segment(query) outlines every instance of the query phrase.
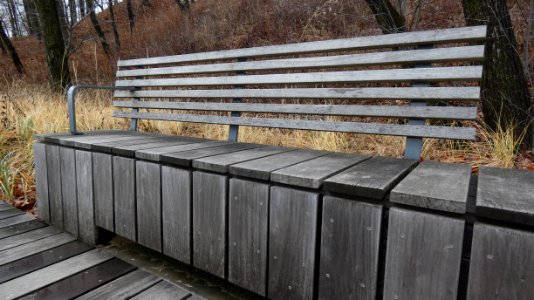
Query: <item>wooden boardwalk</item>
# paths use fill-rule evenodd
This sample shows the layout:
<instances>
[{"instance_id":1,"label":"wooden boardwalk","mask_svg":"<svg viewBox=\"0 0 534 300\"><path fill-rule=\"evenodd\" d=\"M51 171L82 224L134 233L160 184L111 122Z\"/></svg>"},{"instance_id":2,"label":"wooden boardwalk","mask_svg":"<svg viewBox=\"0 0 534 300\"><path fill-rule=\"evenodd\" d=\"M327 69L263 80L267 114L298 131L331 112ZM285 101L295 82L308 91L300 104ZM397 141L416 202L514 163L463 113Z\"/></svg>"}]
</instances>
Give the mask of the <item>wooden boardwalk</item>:
<instances>
[{"instance_id":1,"label":"wooden boardwalk","mask_svg":"<svg viewBox=\"0 0 534 300\"><path fill-rule=\"evenodd\" d=\"M57 228L39 221L32 216L10 206L4 202L0 202L0 299L155 299L202 299L200 296L193 294L185 289L142 270L122 260L115 257L107 251L90 246L78 240L73 236Z\"/></svg>"}]
</instances>

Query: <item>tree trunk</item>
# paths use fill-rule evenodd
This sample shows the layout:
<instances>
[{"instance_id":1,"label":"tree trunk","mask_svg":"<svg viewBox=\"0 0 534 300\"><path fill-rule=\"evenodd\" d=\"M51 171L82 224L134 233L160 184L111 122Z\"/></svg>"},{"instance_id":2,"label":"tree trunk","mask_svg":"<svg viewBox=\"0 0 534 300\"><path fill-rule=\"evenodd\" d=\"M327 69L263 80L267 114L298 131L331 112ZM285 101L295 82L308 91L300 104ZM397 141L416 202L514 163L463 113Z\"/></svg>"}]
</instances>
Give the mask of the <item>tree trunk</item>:
<instances>
[{"instance_id":1,"label":"tree trunk","mask_svg":"<svg viewBox=\"0 0 534 300\"><path fill-rule=\"evenodd\" d=\"M81 19L86 16L86 5L85 0L78 0L78 5L80 12L80 19Z\"/></svg>"},{"instance_id":2,"label":"tree trunk","mask_svg":"<svg viewBox=\"0 0 534 300\"><path fill-rule=\"evenodd\" d=\"M57 12L60 24L61 32L62 33L64 42L68 41L69 40L68 36L68 32L69 28L63 0L59 0L55 1L57 8Z\"/></svg>"},{"instance_id":3,"label":"tree trunk","mask_svg":"<svg viewBox=\"0 0 534 300\"><path fill-rule=\"evenodd\" d=\"M481 90L482 109L486 125L493 130L499 128L506 128L514 124L516 136L525 133L524 145L532 149L534 139L532 131L533 105L529 92L527 79L523 71L523 66L517 48L517 43L507 6L505 0L463 0L464 16L468 25L476 25L487 24L488 30L485 51L484 72L481 84Z\"/></svg>"},{"instance_id":4,"label":"tree trunk","mask_svg":"<svg viewBox=\"0 0 534 300\"><path fill-rule=\"evenodd\" d=\"M131 0L127 0L126 2L128 18L129 22L130 31L133 32L133 28L135 23L135 18L133 10L132 2Z\"/></svg>"},{"instance_id":5,"label":"tree trunk","mask_svg":"<svg viewBox=\"0 0 534 300\"><path fill-rule=\"evenodd\" d=\"M70 0L68 1L69 5L69 9L70 19L71 29L77 22L77 9L76 0Z\"/></svg>"},{"instance_id":6,"label":"tree trunk","mask_svg":"<svg viewBox=\"0 0 534 300\"><path fill-rule=\"evenodd\" d=\"M34 0L23 0L23 4L27 21L28 25L28 31L30 35L34 35L39 39L37 40L42 40L42 35L38 17L36 9Z\"/></svg>"},{"instance_id":7,"label":"tree trunk","mask_svg":"<svg viewBox=\"0 0 534 300\"><path fill-rule=\"evenodd\" d=\"M49 70L51 86L57 90L66 89L70 82L70 77L68 65L68 57L66 51L60 24L57 5L55 0L36 0L36 6L39 16L45 42L47 64Z\"/></svg>"},{"instance_id":8,"label":"tree trunk","mask_svg":"<svg viewBox=\"0 0 534 300\"><path fill-rule=\"evenodd\" d=\"M114 35L115 41L115 45L116 55L119 56L120 56L120 47L121 47L119 34L117 29L116 20L114 12L114 7L113 0L108 0L108 5L111 19L111 23Z\"/></svg>"},{"instance_id":9,"label":"tree trunk","mask_svg":"<svg viewBox=\"0 0 534 300\"><path fill-rule=\"evenodd\" d=\"M176 2L179 6L182 11L187 11L189 8L189 0L175 0Z\"/></svg>"},{"instance_id":10,"label":"tree trunk","mask_svg":"<svg viewBox=\"0 0 534 300\"><path fill-rule=\"evenodd\" d=\"M89 10L89 14L91 22L100 40L102 47L104 51L108 57L110 56L110 52L109 43L108 43L105 35L98 21L94 7L94 1L92 0L87 0L87 7Z\"/></svg>"},{"instance_id":11,"label":"tree trunk","mask_svg":"<svg viewBox=\"0 0 534 300\"><path fill-rule=\"evenodd\" d=\"M20 30L19 25L17 8L13 0L7 0L7 4L8 10L10 16L11 32L12 36L20 36Z\"/></svg>"},{"instance_id":12,"label":"tree trunk","mask_svg":"<svg viewBox=\"0 0 534 300\"><path fill-rule=\"evenodd\" d=\"M404 18L392 5L389 0L366 0L370 8L374 14L375 18L383 33L387 34L403 32L405 31L405 22Z\"/></svg>"},{"instance_id":13,"label":"tree trunk","mask_svg":"<svg viewBox=\"0 0 534 300\"><path fill-rule=\"evenodd\" d=\"M20 59L15 49L6 33L4 29L2 20L0 20L0 38L2 46L2 48L6 50L6 51L9 55L18 73L23 74L24 72L24 68Z\"/></svg>"}]
</instances>

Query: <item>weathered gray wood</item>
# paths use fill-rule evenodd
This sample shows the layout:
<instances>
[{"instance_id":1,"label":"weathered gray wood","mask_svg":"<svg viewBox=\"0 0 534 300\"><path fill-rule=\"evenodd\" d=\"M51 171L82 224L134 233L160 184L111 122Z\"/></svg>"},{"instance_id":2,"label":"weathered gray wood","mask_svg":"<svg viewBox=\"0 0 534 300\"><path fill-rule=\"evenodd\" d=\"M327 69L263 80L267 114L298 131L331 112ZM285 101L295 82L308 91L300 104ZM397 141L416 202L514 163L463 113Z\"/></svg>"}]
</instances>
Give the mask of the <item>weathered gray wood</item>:
<instances>
[{"instance_id":1,"label":"weathered gray wood","mask_svg":"<svg viewBox=\"0 0 534 300\"><path fill-rule=\"evenodd\" d=\"M267 60L197 65L191 65L172 67L135 69L131 70L118 70L115 76L120 77L152 76L161 75L178 75L245 71L276 70L337 67L358 66L379 65L401 63L436 62L461 61L466 60L470 61L483 59L484 53L484 46L471 46L417 50L391 51L384 52L355 54L331 56L313 57Z\"/></svg>"},{"instance_id":2,"label":"weathered gray wood","mask_svg":"<svg viewBox=\"0 0 534 300\"><path fill-rule=\"evenodd\" d=\"M322 227L320 249L319 292L319 299L375 299L377 284L380 234L381 228L382 206L357 202L353 200L327 196L323 198Z\"/></svg>"},{"instance_id":3,"label":"weathered gray wood","mask_svg":"<svg viewBox=\"0 0 534 300\"><path fill-rule=\"evenodd\" d=\"M232 174L250 178L265 180L269 180L271 172L308 160L310 160L327 154L327 152L306 150L296 150L267 157L252 160L232 165L228 168L231 175Z\"/></svg>"},{"instance_id":4,"label":"weathered gray wood","mask_svg":"<svg viewBox=\"0 0 534 300\"><path fill-rule=\"evenodd\" d=\"M430 100L434 99L451 100L478 100L480 97L480 87L397 87L393 88L381 87L373 88L301 88L279 89L234 89L212 90L147 90L125 91L117 90L114 95L117 98L224 98L258 98L262 99L283 98L316 99L389 99L393 100L402 99L426 99Z\"/></svg>"},{"instance_id":5,"label":"weathered gray wood","mask_svg":"<svg viewBox=\"0 0 534 300\"><path fill-rule=\"evenodd\" d=\"M477 191L476 208L477 215L494 219L534 226L534 172L530 171L513 170L484 167L480 168Z\"/></svg>"},{"instance_id":6,"label":"weathered gray wood","mask_svg":"<svg viewBox=\"0 0 534 300\"><path fill-rule=\"evenodd\" d=\"M160 279L148 273L141 270L135 270L117 279L74 299L79 300L88 300L105 299L112 300L127 299L136 295L152 286L160 281Z\"/></svg>"},{"instance_id":7,"label":"weathered gray wood","mask_svg":"<svg viewBox=\"0 0 534 300\"><path fill-rule=\"evenodd\" d=\"M6 282L0 285L0 294L7 299L13 299L44 287L50 284L65 278L113 258L114 257L99 249L95 249L60 262Z\"/></svg>"},{"instance_id":8,"label":"weathered gray wood","mask_svg":"<svg viewBox=\"0 0 534 300\"><path fill-rule=\"evenodd\" d=\"M391 191L390 201L408 205L439 210L458 213L465 213L471 174L471 169L470 165L455 164L425 161L417 167Z\"/></svg>"},{"instance_id":9,"label":"weathered gray wood","mask_svg":"<svg viewBox=\"0 0 534 300\"><path fill-rule=\"evenodd\" d=\"M229 213L228 236L229 240L228 267L228 280L237 285L266 297L268 224L269 202L269 185L255 182L237 179L231 179L229 187Z\"/></svg>"},{"instance_id":10,"label":"weathered gray wood","mask_svg":"<svg viewBox=\"0 0 534 300\"><path fill-rule=\"evenodd\" d=\"M92 245L96 244L98 238L97 234L98 232L95 221L95 202L93 190L93 170L92 153L87 151L76 150L76 181L78 205L78 210L79 238L85 242Z\"/></svg>"},{"instance_id":11,"label":"weathered gray wood","mask_svg":"<svg viewBox=\"0 0 534 300\"><path fill-rule=\"evenodd\" d=\"M0 265L2 265L19 259L48 249L62 245L75 240L75 237L67 233L62 233L54 235L35 241L31 242L15 247L5 250L0 252Z\"/></svg>"},{"instance_id":12,"label":"weathered gray wood","mask_svg":"<svg viewBox=\"0 0 534 300\"><path fill-rule=\"evenodd\" d=\"M466 66L462 67L445 67L406 69L369 70L349 71L327 72L256 75L243 75L208 77L189 77L183 78L149 79L117 80L115 84L119 87L156 87L179 86L206 86L239 85L295 84L314 83L339 83L350 82L354 83L363 82L384 82L423 81L433 82L459 80L480 80L482 76L482 66Z\"/></svg>"},{"instance_id":13,"label":"weathered gray wood","mask_svg":"<svg viewBox=\"0 0 534 300\"><path fill-rule=\"evenodd\" d=\"M226 236L226 213L227 177L198 171L193 172L193 265L198 268L223 278L225 277L225 260Z\"/></svg>"},{"instance_id":14,"label":"weathered gray wood","mask_svg":"<svg viewBox=\"0 0 534 300\"><path fill-rule=\"evenodd\" d=\"M263 157L268 157L275 154L286 152L293 150L294 149L288 148L276 147L266 147L256 148L235 152L201 158L194 160L192 165L196 169L206 170L221 173L227 173L230 165L246 161Z\"/></svg>"},{"instance_id":15,"label":"weathered gray wood","mask_svg":"<svg viewBox=\"0 0 534 300\"><path fill-rule=\"evenodd\" d=\"M317 193L306 192L275 186L271 187L270 204L269 247L268 284L268 297L275 299L311 299L314 292L314 287L316 232L318 217L319 197Z\"/></svg>"},{"instance_id":16,"label":"weathered gray wood","mask_svg":"<svg viewBox=\"0 0 534 300\"><path fill-rule=\"evenodd\" d=\"M113 190L115 226L115 233L136 242L137 237L136 218L136 202L135 195L136 191L135 182L135 160L116 156L113 159Z\"/></svg>"},{"instance_id":17,"label":"weathered gray wood","mask_svg":"<svg viewBox=\"0 0 534 300\"><path fill-rule=\"evenodd\" d=\"M40 228L48 226L48 225L35 219L28 215L24 215L23 218L26 219L19 223L5 227L0 226L0 239L2 239Z\"/></svg>"},{"instance_id":18,"label":"weathered gray wood","mask_svg":"<svg viewBox=\"0 0 534 300\"><path fill-rule=\"evenodd\" d=\"M199 53L188 54L162 57L122 60L118 62L118 67L153 65L200 61L205 61L238 58L245 58L261 56L320 52L359 49L395 47L423 44L432 44L452 42L481 41L486 37L486 26L475 26L473 27L468 27L404 33L392 34L385 36L373 36L311 42L269 46Z\"/></svg>"},{"instance_id":19,"label":"weathered gray wood","mask_svg":"<svg viewBox=\"0 0 534 300\"><path fill-rule=\"evenodd\" d=\"M36 188L36 200L37 212L38 218L46 222L50 222L50 207L48 193L48 179L46 159L46 148L45 144L41 143L35 143L33 147L34 151L35 182Z\"/></svg>"},{"instance_id":20,"label":"weathered gray wood","mask_svg":"<svg viewBox=\"0 0 534 300\"><path fill-rule=\"evenodd\" d=\"M12 209L14 208L12 206L8 204L3 201L1 202L0 203L0 212Z\"/></svg>"},{"instance_id":21,"label":"weathered gray wood","mask_svg":"<svg viewBox=\"0 0 534 300\"><path fill-rule=\"evenodd\" d=\"M137 158L152 161L159 162L161 158L161 154L168 153L173 153L204 148L206 148L230 144L229 142L223 141L208 141L206 142L194 143L175 146L162 147L156 148L145 149L136 151L135 157Z\"/></svg>"},{"instance_id":22,"label":"weathered gray wood","mask_svg":"<svg viewBox=\"0 0 534 300\"><path fill-rule=\"evenodd\" d=\"M457 219L400 209L392 208L389 214L388 233L384 290L384 299L456 299L458 290L464 228L464 221Z\"/></svg>"},{"instance_id":23,"label":"weathered gray wood","mask_svg":"<svg viewBox=\"0 0 534 300\"><path fill-rule=\"evenodd\" d=\"M92 152L93 170L93 176L92 174L94 188L95 224L98 226L115 233L114 218L114 202L113 195L114 191L113 178L113 160L111 155Z\"/></svg>"},{"instance_id":24,"label":"weathered gray wood","mask_svg":"<svg viewBox=\"0 0 534 300\"><path fill-rule=\"evenodd\" d=\"M47 174L48 182L48 189L50 209L50 223L63 230L63 204L61 192L60 158L60 146L50 145L47 144L45 147L46 153Z\"/></svg>"},{"instance_id":25,"label":"weathered gray wood","mask_svg":"<svg viewBox=\"0 0 534 300\"><path fill-rule=\"evenodd\" d=\"M192 138L183 137L183 139L177 139L169 137L169 139L165 141L147 141L146 143L142 143L133 145L125 146L114 146L112 149L113 154L122 156L127 157L134 157L136 151L147 149L156 149L164 147L183 145L194 143L196 142L196 139Z\"/></svg>"},{"instance_id":26,"label":"weathered gray wood","mask_svg":"<svg viewBox=\"0 0 534 300\"><path fill-rule=\"evenodd\" d=\"M96 143L91 145L91 150L106 153L112 153L112 149L116 146L126 146L145 143L155 141L157 141L161 138L157 136L151 137L153 136L141 136L137 137L131 137L130 139L126 140L117 141L113 141L101 143Z\"/></svg>"},{"instance_id":27,"label":"weathered gray wood","mask_svg":"<svg viewBox=\"0 0 534 300\"><path fill-rule=\"evenodd\" d=\"M190 171L164 166L161 168L162 198L162 221L164 225L162 229L163 235L163 253L178 260L189 264L191 261L191 205L191 173Z\"/></svg>"},{"instance_id":28,"label":"weathered gray wood","mask_svg":"<svg viewBox=\"0 0 534 300\"><path fill-rule=\"evenodd\" d=\"M136 165L137 215L137 242L140 244L160 252L162 251L162 222L161 199L161 180L160 165L158 164L140 161L136 161Z\"/></svg>"},{"instance_id":29,"label":"weathered gray wood","mask_svg":"<svg viewBox=\"0 0 534 300\"><path fill-rule=\"evenodd\" d=\"M34 220L35 218L32 216L28 214L24 214L20 215L14 216L4 219L0 220L0 228L3 228L18 224L25 222Z\"/></svg>"},{"instance_id":30,"label":"weathered gray wood","mask_svg":"<svg viewBox=\"0 0 534 300\"><path fill-rule=\"evenodd\" d=\"M534 294L534 251L534 233L478 223L474 227L474 231L469 272L467 299L531 299Z\"/></svg>"},{"instance_id":31,"label":"weathered gray wood","mask_svg":"<svg viewBox=\"0 0 534 300\"><path fill-rule=\"evenodd\" d=\"M94 143L102 143L108 141L118 141L130 139L133 136L139 135L132 132L124 131L121 133L116 133L104 135L91 136L77 135L66 138L59 139L59 144L64 146L80 148L89 150Z\"/></svg>"},{"instance_id":32,"label":"weathered gray wood","mask_svg":"<svg viewBox=\"0 0 534 300\"><path fill-rule=\"evenodd\" d=\"M60 147L61 190L63 203L63 208L64 230L78 236L78 202L77 197L76 174L76 163L75 150L70 148Z\"/></svg>"},{"instance_id":33,"label":"weathered gray wood","mask_svg":"<svg viewBox=\"0 0 534 300\"><path fill-rule=\"evenodd\" d=\"M0 220L15 216L24 214L24 212L20 210L15 208L12 208L7 210L1 211L0 212Z\"/></svg>"},{"instance_id":34,"label":"weathered gray wood","mask_svg":"<svg viewBox=\"0 0 534 300\"><path fill-rule=\"evenodd\" d=\"M291 185L309 188L319 188L325 179L367 159L368 158L363 156L349 155L336 153L332 153L310 160L306 161L281 169L275 171L271 173L271 181Z\"/></svg>"},{"instance_id":35,"label":"weathered gray wood","mask_svg":"<svg viewBox=\"0 0 534 300\"><path fill-rule=\"evenodd\" d=\"M171 102L155 101L151 102L129 101L114 101L113 105L119 107L131 107L153 109L160 109L222 111L257 112L274 113L304 114L354 116L371 117L419 118L426 119L444 119L467 120L473 120L477 118L477 107L445 107L441 106L427 107L397 106L371 105L329 105L285 104L264 104L242 103L220 103L198 102Z\"/></svg>"},{"instance_id":36,"label":"weathered gray wood","mask_svg":"<svg viewBox=\"0 0 534 300\"><path fill-rule=\"evenodd\" d=\"M265 146L253 144L245 143L233 143L215 147L204 148L193 150L170 153L165 153L160 155L161 161L179 166L184 166L188 167L192 165L192 160L215 155L235 152L255 148L260 148Z\"/></svg>"},{"instance_id":37,"label":"weathered gray wood","mask_svg":"<svg viewBox=\"0 0 534 300\"><path fill-rule=\"evenodd\" d=\"M137 295L130 299L135 300L152 300L156 299L161 300L177 300L186 299L192 294L184 289L166 281L162 281Z\"/></svg>"},{"instance_id":38,"label":"weathered gray wood","mask_svg":"<svg viewBox=\"0 0 534 300\"><path fill-rule=\"evenodd\" d=\"M121 134L125 131L121 130L103 130L101 131L90 131L82 132L78 135L72 135L70 132L54 133L35 135L34 134L34 138L41 142L43 142L55 144L59 144L59 141L63 139L67 139L76 137L87 136L107 135L112 134Z\"/></svg>"},{"instance_id":39,"label":"weathered gray wood","mask_svg":"<svg viewBox=\"0 0 534 300\"><path fill-rule=\"evenodd\" d=\"M209 123L213 124L232 125L297 129L337 132L349 132L381 135L408 136L449 139L474 140L476 135L476 130L471 128L440 126L412 125L400 125L377 123L347 122L317 121L285 119L241 117L232 117L201 115L179 114L151 113L114 111L112 116L120 118L134 118L152 120L157 120L176 121L198 123Z\"/></svg>"},{"instance_id":40,"label":"weathered gray wood","mask_svg":"<svg viewBox=\"0 0 534 300\"><path fill-rule=\"evenodd\" d=\"M324 181L324 189L333 192L375 199L383 199L390 191L418 162L410 160L382 157L374 157L346 170L334 176L329 178Z\"/></svg>"},{"instance_id":41,"label":"weathered gray wood","mask_svg":"<svg viewBox=\"0 0 534 300\"><path fill-rule=\"evenodd\" d=\"M3 239L0 244L0 251L6 250L15 247L47 237L53 235L58 234L62 231L56 228L51 226L46 226L48 227L41 228L26 232Z\"/></svg>"}]
</instances>

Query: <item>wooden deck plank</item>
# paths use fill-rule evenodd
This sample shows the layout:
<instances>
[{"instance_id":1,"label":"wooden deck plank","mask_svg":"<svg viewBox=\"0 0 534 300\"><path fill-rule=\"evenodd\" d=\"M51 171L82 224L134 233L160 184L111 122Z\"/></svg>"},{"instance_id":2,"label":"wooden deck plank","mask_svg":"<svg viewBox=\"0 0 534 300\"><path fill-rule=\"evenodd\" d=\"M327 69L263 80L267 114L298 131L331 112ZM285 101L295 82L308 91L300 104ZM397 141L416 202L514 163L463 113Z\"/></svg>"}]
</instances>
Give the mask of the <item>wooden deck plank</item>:
<instances>
[{"instance_id":1,"label":"wooden deck plank","mask_svg":"<svg viewBox=\"0 0 534 300\"><path fill-rule=\"evenodd\" d=\"M50 210L50 222L54 225L63 230L63 208L61 190L60 160L60 147L58 146L47 144L45 148L46 150L47 177L48 179L48 187Z\"/></svg>"},{"instance_id":2,"label":"wooden deck plank","mask_svg":"<svg viewBox=\"0 0 534 300\"><path fill-rule=\"evenodd\" d=\"M161 281L155 285L136 296L131 299L134 300L152 300L156 299L161 300L175 300L186 299L192 294L184 289L166 281Z\"/></svg>"},{"instance_id":3,"label":"wooden deck plank","mask_svg":"<svg viewBox=\"0 0 534 300\"><path fill-rule=\"evenodd\" d=\"M170 146L157 148L145 149L136 151L136 158L157 162L159 162L162 154L167 153L173 153L191 150L213 147L229 144L231 143L224 141L208 141L206 142L202 142L182 145L174 146Z\"/></svg>"},{"instance_id":4,"label":"wooden deck plank","mask_svg":"<svg viewBox=\"0 0 534 300\"><path fill-rule=\"evenodd\" d=\"M76 180L76 163L75 150L70 148L60 147L60 158L61 190L63 205L63 212L64 230L78 236L78 206Z\"/></svg>"},{"instance_id":5,"label":"wooden deck plank","mask_svg":"<svg viewBox=\"0 0 534 300\"><path fill-rule=\"evenodd\" d=\"M163 253L178 260L189 264L191 261L191 200L191 172L187 170L183 170L166 166L162 166L161 170L162 196L162 222L166 225L162 227L163 239Z\"/></svg>"},{"instance_id":6,"label":"wooden deck plank","mask_svg":"<svg viewBox=\"0 0 534 300\"><path fill-rule=\"evenodd\" d=\"M83 300L106 299L112 300L127 299L134 296L161 281L162 280L144 271L137 269L114 280L102 286L76 298L76 300Z\"/></svg>"},{"instance_id":7,"label":"wooden deck plank","mask_svg":"<svg viewBox=\"0 0 534 300\"><path fill-rule=\"evenodd\" d=\"M136 195L137 217L137 242L142 245L160 252L162 251L162 222L161 199L161 165L148 162L136 161Z\"/></svg>"},{"instance_id":8,"label":"wooden deck plank","mask_svg":"<svg viewBox=\"0 0 534 300\"><path fill-rule=\"evenodd\" d=\"M52 284L19 298L20 300L27 299L53 300L62 299L71 299L101 286L129 272L130 272L137 268L117 258L112 259L104 262Z\"/></svg>"},{"instance_id":9,"label":"wooden deck plank","mask_svg":"<svg viewBox=\"0 0 534 300\"><path fill-rule=\"evenodd\" d=\"M115 146L128 146L132 145L141 144L158 141L161 138L158 136L136 136L138 137L133 137L127 140L115 141L100 143L96 143L91 146L91 150L94 151L111 154L112 150Z\"/></svg>"},{"instance_id":10,"label":"wooden deck plank","mask_svg":"<svg viewBox=\"0 0 534 300\"><path fill-rule=\"evenodd\" d=\"M3 201L1 201L0 204L0 212L7 210L9 210L13 208L14 207L8 204Z\"/></svg>"},{"instance_id":11,"label":"wooden deck plank","mask_svg":"<svg viewBox=\"0 0 534 300\"><path fill-rule=\"evenodd\" d=\"M26 274L53 264L90 250L92 247L80 241L74 241L31 255L30 255L7 264L0 266L0 283L2 283Z\"/></svg>"},{"instance_id":12,"label":"wooden deck plank","mask_svg":"<svg viewBox=\"0 0 534 300\"><path fill-rule=\"evenodd\" d=\"M50 236L61 233L60 229L50 226L45 227L37 229L16 235L5 238L0 241L0 251L6 250L14 247L18 246L44 238Z\"/></svg>"},{"instance_id":13,"label":"wooden deck plank","mask_svg":"<svg viewBox=\"0 0 534 300\"><path fill-rule=\"evenodd\" d=\"M0 220L15 216L24 214L24 212L20 210L15 208L10 208L12 209L3 210L5 211L0 211Z\"/></svg>"},{"instance_id":14,"label":"wooden deck plank","mask_svg":"<svg viewBox=\"0 0 534 300\"><path fill-rule=\"evenodd\" d=\"M93 174L92 174L94 189L94 198L95 220L96 225L112 232L115 232L114 215L114 200L113 195L114 191L113 178L113 158L111 155L92 152L93 168Z\"/></svg>"},{"instance_id":15,"label":"wooden deck plank","mask_svg":"<svg viewBox=\"0 0 534 300\"><path fill-rule=\"evenodd\" d=\"M135 160L116 156L113 156L113 180L115 223L115 233L136 242L137 237L136 220L136 202L135 195L136 191L135 184Z\"/></svg>"},{"instance_id":16,"label":"wooden deck plank","mask_svg":"<svg viewBox=\"0 0 534 300\"><path fill-rule=\"evenodd\" d=\"M198 140L194 138L184 137L179 138L175 137L168 137L168 138L152 142L148 141L145 143L138 144L126 146L116 146L112 148L112 153L116 155L127 157L135 157L135 152L140 150L164 147L175 146L190 144L194 143Z\"/></svg>"},{"instance_id":17,"label":"wooden deck plank","mask_svg":"<svg viewBox=\"0 0 534 300\"><path fill-rule=\"evenodd\" d=\"M3 239L12 236L16 235L36 229L48 226L48 225L35 219L31 219L23 222L12 225L6 227L0 228L0 239Z\"/></svg>"},{"instance_id":18,"label":"wooden deck plank","mask_svg":"<svg viewBox=\"0 0 534 300\"><path fill-rule=\"evenodd\" d=\"M260 145L245 143L234 143L230 144L221 146L205 148L198 149L173 153L166 153L161 155L161 161L167 163L179 166L190 167L192 163L192 160L197 159L204 157L227 153L235 152L255 148L265 147Z\"/></svg>"},{"instance_id":19,"label":"wooden deck plank","mask_svg":"<svg viewBox=\"0 0 534 300\"><path fill-rule=\"evenodd\" d=\"M78 203L78 215L79 233L78 235L81 240L92 245L94 245L97 241L98 230L95 223L95 207L93 177L93 171L92 152L77 150L75 152L77 197Z\"/></svg>"},{"instance_id":20,"label":"wooden deck plank","mask_svg":"<svg viewBox=\"0 0 534 300\"><path fill-rule=\"evenodd\" d=\"M270 192L270 202L269 247L268 284L268 297L275 299L311 299L314 293L314 280L316 253L316 239L319 204L319 197L318 193L307 192L281 187L272 186Z\"/></svg>"},{"instance_id":21,"label":"wooden deck plank","mask_svg":"<svg viewBox=\"0 0 534 300\"><path fill-rule=\"evenodd\" d=\"M27 214L23 214L14 216L4 219L0 220L0 228L5 228L14 225L34 220L36 219L32 216L26 213Z\"/></svg>"},{"instance_id":22,"label":"wooden deck plank","mask_svg":"<svg viewBox=\"0 0 534 300\"><path fill-rule=\"evenodd\" d=\"M223 278L225 277L225 259L226 237L226 213L227 177L225 176L196 171L193 174L193 265L198 268Z\"/></svg>"},{"instance_id":23,"label":"wooden deck plank","mask_svg":"<svg viewBox=\"0 0 534 300\"><path fill-rule=\"evenodd\" d=\"M0 295L8 299L20 297L77 273L104 262L113 258L111 255L104 252L101 250L95 249L70 258L49 266L25 275L0 284Z\"/></svg>"},{"instance_id":24,"label":"wooden deck plank","mask_svg":"<svg viewBox=\"0 0 534 300\"><path fill-rule=\"evenodd\" d=\"M28 243L6 250L0 252L0 265L2 265L25 257L36 253L74 241L76 238L70 234L66 233L62 233L55 235L51 236L35 241Z\"/></svg>"},{"instance_id":25,"label":"wooden deck plank","mask_svg":"<svg viewBox=\"0 0 534 300\"><path fill-rule=\"evenodd\" d=\"M46 222L50 222L50 210L48 190L48 182L45 144L41 143L35 143L33 148L34 150L35 183L36 187L36 200L37 212L38 218Z\"/></svg>"}]
</instances>

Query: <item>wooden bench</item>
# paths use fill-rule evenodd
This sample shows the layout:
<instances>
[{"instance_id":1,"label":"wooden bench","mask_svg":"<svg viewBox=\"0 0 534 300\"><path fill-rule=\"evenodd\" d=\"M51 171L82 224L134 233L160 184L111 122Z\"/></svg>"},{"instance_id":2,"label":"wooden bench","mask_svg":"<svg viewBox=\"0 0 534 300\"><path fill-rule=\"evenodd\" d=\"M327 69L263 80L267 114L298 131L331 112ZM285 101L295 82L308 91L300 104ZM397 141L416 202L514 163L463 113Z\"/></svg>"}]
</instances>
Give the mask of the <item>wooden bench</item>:
<instances>
[{"instance_id":1,"label":"wooden bench","mask_svg":"<svg viewBox=\"0 0 534 300\"><path fill-rule=\"evenodd\" d=\"M71 133L39 136L35 151L39 217L94 244L105 229L265 297L291 299L375 299L419 299L488 298L492 290L480 288L494 283L504 287L518 276L530 282L533 268L519 272L511 268L500 274L501 260L494 260L490 272L481 261L489 246L502 253L516 253L502 242L508 238L524 246L534 243L532 232L516 233L516 226L532 226L532 210L505 204L507 220L496 218L495 202L518 201L529 207L524 184L510 199L475 200L476 183L469 166L427 162L418 165L424 138L475 140L476 130L464 120L475 120L482 66L474 64L483 58L486 27L471 27L376 36L119 61L114 95L115 117L131 119L131 131L77 132L74 111L76 86L69 93ZM405 159L353 155L237 142L239 126L245 126L407 136ZM217 141L136 131L140 119L229 125L229 141ZM529 295L532 285L513 283L502 295ZM530 267L534 261L533 253L517 254ZM442 103L457 103L463 105L445 107ZM519 182L511 176L501 182ZM492 226L473 220L489 220Z\"/></svg>"}]
</instances>

